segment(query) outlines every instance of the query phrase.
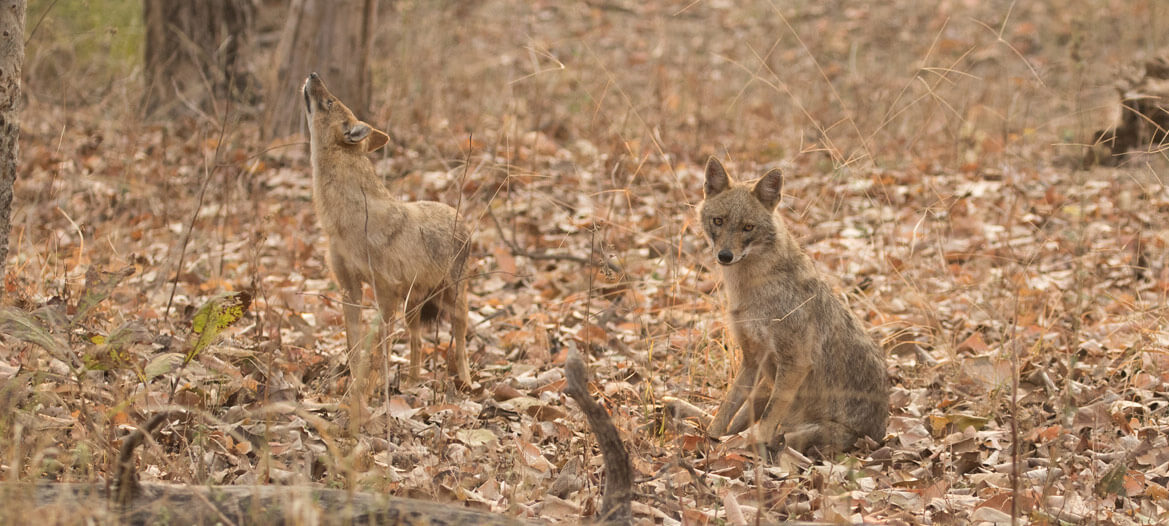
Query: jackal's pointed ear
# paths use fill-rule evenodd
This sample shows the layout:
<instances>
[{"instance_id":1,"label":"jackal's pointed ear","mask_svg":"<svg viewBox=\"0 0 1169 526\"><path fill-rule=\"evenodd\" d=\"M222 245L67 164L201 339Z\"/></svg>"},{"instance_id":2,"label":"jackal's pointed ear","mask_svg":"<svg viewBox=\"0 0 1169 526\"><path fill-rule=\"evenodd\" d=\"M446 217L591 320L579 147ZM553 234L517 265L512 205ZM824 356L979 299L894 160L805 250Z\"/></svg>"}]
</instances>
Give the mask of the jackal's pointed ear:
<instances>
[{"instance_id":1,"label":"jackal's pointed ear","mask_svg":"<svg viewBox=\"0 0 1169 526\"><path fill-rule=\"evenodd\" d=\"M369 138L364 148L366 152L372 152L377 150L384 146L388 141L388 137L385 133L375 129L366 123L359 121L344 131L344 140L350 144L358 144Z\"/></svg>"},{"instance_id":2,"label":"jackal's pointed ear","mask_svg":"<svg viewBox=\"0 0 1169 526\"><path fill-rule=\"evenodd\" d=\"M388 143L389 139L388 134L376 129L372 129L371 133L366 143L365 149L367 153L370 152L375 152L383 147Z\"/></svg>"},{"instance_id":3,"label":"jackal's pointed ear","mask_svg":"<svg viewBox=\"0 0 1169 526\"><path fill-rule=\"evenodd\" d=\"M783 182L782 172L778 169L772 169L765 174L755 185L752 192L755 196L763 205L769 209L774 209L780 201Z\"/></svg>"},{"instance_id":4,"label":"jackal's pointed ear","mask_svg":"<svg viewBox=\"0 0 1169 526\"><path fill-rule=\"evenodd\" d=\"M343 135L345 142L349 144L357 144L370 135L373 130L368 124L359 121L345 129Z\"/></svg>"},{"instance_id":5,"label":"jackal's pointed ear","mask_svg":"<svg viewBox=\"0 0 1169 526\"><path fill-rule=\"evenodd\" d=\"M705 175L704 194L707 199L722 192L730 186L730 179L724 168L717 158L712 156L708 161L706 168Z\"/></svg>"}]
</instances>

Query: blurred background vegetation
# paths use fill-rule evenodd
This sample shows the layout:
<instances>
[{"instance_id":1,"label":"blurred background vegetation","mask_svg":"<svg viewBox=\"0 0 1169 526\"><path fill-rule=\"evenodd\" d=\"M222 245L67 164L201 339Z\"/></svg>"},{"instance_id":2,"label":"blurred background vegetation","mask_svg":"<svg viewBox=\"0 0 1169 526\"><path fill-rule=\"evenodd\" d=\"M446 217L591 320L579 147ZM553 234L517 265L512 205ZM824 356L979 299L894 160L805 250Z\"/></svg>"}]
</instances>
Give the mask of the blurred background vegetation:
<instances>
[{"instance_id":1,"label":"blurred background vegetation","mask_svg":"<svg viewBox=\"0 0 1169 526\"><path fill-rule=\"evenodd\" d=\"M1124 66L1154 55L1167 44L1169 5L1153 0L1097 2L1050 0L1039 2L816 2L794 1L724 2L587 0L566 2L502 0L382 1L373 3L376 14L369 61L372 117L402 140L426 140L445 158L461 155L455 145L472 133L483 143L498 144L502 137L536 131L567 144L584 137L603 151L701 158L716 151L741 153L763 163L801 151L821 151L835 168L860 161L899 165L924 150L945 149L952 168L968 163L972 155L1004 156L1026 145L1081 144L1113 118L1116 79ZM65 104L94 104L111 90L140 90L144 32L141 2L126 0L31 0L28 7L28 89L32 96ZM290 7L285 1L248 1L257 9L245 66L256 79L248 105L262 107L275 93L294 92L306 72L287 72L275 87L268 72ZM126 99L126 110L142 110Z\"/></svg>"},{"instance_id":2,"label":"blurred background vegetation","mask_svg":"<svg viewBox=\"0 0 1169 526\"><path fill-rule=\"evenodd\" d=\"M80 88L108 87L113 81L125 79L141 66L144 30L142 16L142 2L138 0L28 0L26 18L26 56L25 77L30 86L26 89L67 104L72 96L84 100L93 100L91 94Z\"/></svg>"}]
</instances>

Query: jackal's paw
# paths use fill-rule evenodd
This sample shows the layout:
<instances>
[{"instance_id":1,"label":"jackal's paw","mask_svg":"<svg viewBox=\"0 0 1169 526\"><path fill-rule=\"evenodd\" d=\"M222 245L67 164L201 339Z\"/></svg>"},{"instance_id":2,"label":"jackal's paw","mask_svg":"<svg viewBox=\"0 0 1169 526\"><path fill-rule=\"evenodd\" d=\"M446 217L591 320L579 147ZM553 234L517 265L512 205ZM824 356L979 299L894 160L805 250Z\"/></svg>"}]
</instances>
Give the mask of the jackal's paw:
<instances>
[{"instance_id":1,"label":"jackal's paw","mask_svg":"<svg viewBox=\"0 0 1169 526\"><path fill-rule=\"evenodd\" d=\"M753 449L762 461L771 464L776 464L785 455L799 464L807 464L811 462L801 449L796 448L783 434L779 434L769 442L760 441L755 443Z\"/></svg>"},{"instance_id":2,"label":"jackal's paw","mask_svg":"<svg viewBox=\"0 0 1169 526\"><path fill-rule=\"evenodd\" d=\"M355 403L351 402L341 406L332 421L333 427L331 433L340 436L351 438L361 436L365 426L371 419L372 415L369 409L362 403Z\"/></svg>"},{"instance_id":3,"label":"jackal's paw","mask_svg":"<svg viewBox=\"0 0 1169 526\"><path fill-rule=\"evenodd\" d=\"M466 393L477 393L483 391L483 386L469 378L463 378L456 375L453 380L454 386L460 391Z\"/></svg>"},{"instance_id":4,"label":"jackal's paw","mask_svg":"<svg viewBox=\"0 0 1169 526\"><path fill-rule=\"evenodd\" d=\"M756 442L750 446L750 450L754 452L763 463L770 464L776 463L787 447L783 445L781 437L777 446L774 440L769 443L762 441Z\"/></svg>"},{"instance_id":5,"label":"jackal's paw","mask_svg":"<svg viewBox=\"0 0 1169 526\"><path fill-rule=\"evenodd\" d=\"M721 418L716 414L706 427L706 433L710 438L719 439L724 436L731 434L728 429L728 423L725 418Z\"/></svg>"},{"instance_id":6,"label":"jackal's paw","mask_svg":"<svg viewBox=\"0 0 1169 526\"><path fill-rule=\"evenodd\" d=\"M666 417L675 422L686 421L691 421L704 428L709 426L712 416L700 408L684 400L669 396L662 397L662 409Z\"/></svg>"}]
</instances>

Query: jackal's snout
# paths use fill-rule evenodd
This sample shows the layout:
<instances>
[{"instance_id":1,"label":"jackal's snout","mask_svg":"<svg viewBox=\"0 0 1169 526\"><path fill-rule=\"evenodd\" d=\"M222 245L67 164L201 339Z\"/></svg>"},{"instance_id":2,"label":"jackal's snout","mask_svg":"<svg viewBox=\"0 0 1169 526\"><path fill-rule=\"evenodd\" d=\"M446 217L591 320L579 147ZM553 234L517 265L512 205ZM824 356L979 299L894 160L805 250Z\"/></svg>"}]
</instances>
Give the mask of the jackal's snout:
<instances>
[{"instance_id":1,"label":"jackal's snout","mask_svg":"<svg viewBox=\"0 0 1169 526\"><path fill-rule=\"evenodd\" d=\"M306 107L306 112L311 115L315 110L325 103L325 99L329 96L329 92L316 72L312 72L306 79L302 90L304 95Z\"/></svg>"},{"instance_id":2,"label":"jackal's snout","mask_svg":"<svg viewBox=\"0 0 1169 526\"><path fill-rule=\"evenodd\" d=\"M741 239L737 239L732 236L725 236L715 243L719 244L714 248L715 258L718 264L722 266L730 266L739 263L747 256L750 251L750 242L743 243Z\"/></svg>"}]
</instances>

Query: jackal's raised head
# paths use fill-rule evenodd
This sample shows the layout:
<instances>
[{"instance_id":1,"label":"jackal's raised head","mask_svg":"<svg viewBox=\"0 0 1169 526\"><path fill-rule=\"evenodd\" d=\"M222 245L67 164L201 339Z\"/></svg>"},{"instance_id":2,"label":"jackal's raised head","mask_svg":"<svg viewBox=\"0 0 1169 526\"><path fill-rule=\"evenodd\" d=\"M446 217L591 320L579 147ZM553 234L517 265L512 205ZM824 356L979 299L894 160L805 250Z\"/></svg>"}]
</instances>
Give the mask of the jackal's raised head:
<instances>
[{"instance_id":1,"label":"jackal's raised head","mask_svg":"<svg viewBox=\"0 0 1169 526\"><path fill-rule=\"evenodd\" d=\"M310 140L315 147L334 148L354 148L361 152L373 152L384 146L388 141L388 135L357 119L351 111L327 89L324 83L316 73L312 73L306 80L303 88L310 133Z\"/></svg>"},{"instance_id":2,"label":"jackal's raised head","mask_svg":"<svg viewBox=\"0 0 1169 526\"><path fill-rule=\"evenodd\" d=\"M707 163L704 190L705 197L700 210L703 228L711 242L718 263L725 266L738 263L753 253L767 250L775 245L778 233L785 227L773 212L780 200L783 179L781 172L777 169L770 170L752 187L745 184L735 184L718 160L713 157Z\"/></svg>"}]
</instances>

